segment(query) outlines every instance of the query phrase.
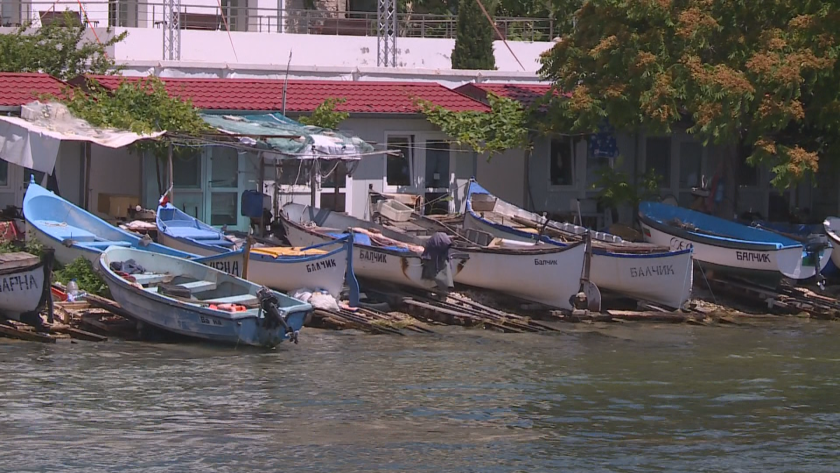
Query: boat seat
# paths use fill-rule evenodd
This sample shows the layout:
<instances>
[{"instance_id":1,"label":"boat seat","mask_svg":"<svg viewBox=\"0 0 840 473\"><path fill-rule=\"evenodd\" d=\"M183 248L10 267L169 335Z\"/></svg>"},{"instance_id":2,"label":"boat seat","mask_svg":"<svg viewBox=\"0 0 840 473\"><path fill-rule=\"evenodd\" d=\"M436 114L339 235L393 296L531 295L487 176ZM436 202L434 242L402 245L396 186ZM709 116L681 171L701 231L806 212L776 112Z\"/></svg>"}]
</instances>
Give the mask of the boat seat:
<instances>
[{"instance_id":1,"label":"boat seat","mask_svg":"<svg viewBox=\"0 0 840 473\"><path fill-rule=\"evenodd\" d=\"M92 242L84 241L80 242L81 246L94 248L101 249L105 249L111 246L126 247L131 247L130 243L122 241L94 241Z\"/></svg>"},{"instance_id":2,"label":"boat seat","mask_svg":"<svg viewBox=\"0 0 840 473\"><path fill-rule=\"evenodd\" d=\"M219 304L242 304L240 305L258 304L259 302L256 296L251 294L243 294L239 295L203 300L202 302L208 303Z\"/></svg>"},{"instance_id":3,"label":"boat seat","mask_svg":"<svg viewBox=\"0 0 840 473\"><path fill-rule=\"evenodd\" d=\"M197 228L193 226L175 226L167 225L165 233L171 236L196 240L216 240L220 241L223 240L220 233L215 231L202 229Z\"/></svg>"},{"instance_id":4,"label":"boat seat","mask_svg":"<svg viewBox=\"0 0 840 473\"><path fill-rule=\"evenodd\" d=\"M54 237L60 240L68 239L72 239L78 242L92 242L96 240L96 235L86 230L70 225L65 222L61 222L45 220L37 221L38 226L44 227L44 231Z\"/></svg>"},{"instance_id":5,"label":"boat seat","mask_svg":"<svg viewBox=\"0 0 840 473\"><path fill-rule=\"evenodd\" d=\"M180 284L178 284L179 287L187 289L192 293L197 293L201 292L214 290L217 288L217 284L212 281L199 280Z\"/></svg>"},{"instance_id":6,"label":"boat seat","mask_svg":"<svg viewBox=\"0 0 840 473\"><path fill-rule=\"evenodd\" d=\"M139 284L144 285L154 284L163 282L171 276L167 274L155 273L145 273L143 274L137 274L131 275Z\"/></svg>"}]
</instances>

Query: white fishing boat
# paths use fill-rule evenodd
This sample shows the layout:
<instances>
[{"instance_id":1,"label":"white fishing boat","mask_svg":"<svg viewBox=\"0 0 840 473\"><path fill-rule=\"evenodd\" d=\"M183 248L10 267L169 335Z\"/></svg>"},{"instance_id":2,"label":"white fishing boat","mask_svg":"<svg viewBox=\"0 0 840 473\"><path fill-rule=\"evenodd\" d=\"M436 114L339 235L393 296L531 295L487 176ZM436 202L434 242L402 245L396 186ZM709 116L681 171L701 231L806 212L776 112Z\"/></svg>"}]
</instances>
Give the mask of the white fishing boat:
<instances>
[{"instance_id":1,"label":"white fishing boat","mask_svg":"<svg viewBox=\"0 0 840 473\"><path fill-rule=\"evenodd\" d=\"M354 232L353 265L355 276L423 289L434 289L437 285L436 281L424 279L421 257L423 247L417 245L413 239L401 233L379 228L375 224L326 209L315 209L311 212L310 207L299 204L289 203L284 206L280 218L284 226L287 240L294 246L306 247L331 242L348 236L351 228Z\"/></svg>"},{"instance_id":2,"label":"white fishing boat","mask_svg":"<svg viewBox=\"0 0 840 473\"><path fill-rule=\"evenodd\" d=\"M832 244L836 248L840 248L840 235L837 233L840 232L840 218L834 217L829 217L825 219L824 224L825 232ZM840 268L840 250L831 252L831 260L837 268Z\"/></svg>"},{"instance_id":3,"label":"white fishing boat","mask_svg":"<svg viewBox=\"0 0 840 473\"><path fill-rule=\"evenodd\" d=\"M51 252L47 252L42 259L24 252L16 252L12 253L0 254L0 315L16 320L21 320L21 317L37 315L40 309L44 307L48 297L51 297L50 288L50 278L53 256Z\"/></svg>"},{"instance_id":4,"label":"white fishing boat","mask_svg":"<svg viewBox=\"0 0 840 473\"><path fill-rule=\"evenodd\" d=\"M704 268L735 274L774 279L785 277L793 279L805 279L815 276L830 260L832 251L831 246L811 251L800 242L780 234L726 220L692 210L654 202L642 202L639 207L639 217L646 240L659 245L668 245L674 249L691 248L694 253L694 259Z\"/></svg>"},{"instance_id":5,"label":"white fishing boat","mask_svg":"<svg viewBox=\"0 0 840 473\"><path fill-rule=\"evenodd\" d=\"M690 299L693 277L691 248L672 250L666 247L627 242L617 236L606 233L590 231L583 227L566 223L549 221L541 216L517 207L496 197L473 180L470 184L466 203L464 227L483 231L497 237L526 242L542 241L559 246L566 246L581 241L589 231L592 241L591 280L600 289L673 308L679 308Z\"/></svg>"},{"instance_id":6,"label":"white fishing boat","mask_svg":"<svg viewBox=\"0 0 840 473\"><path fill-rule=\"evenodd\" d=\"M304 288L316 288L328 291L333 297L338 298L344 285L347 267L348 237L305 247L270 247L261 245L251 246L247 279L258 284L285 291L293 291ZM165 246L178 250L203 256L212 256L241 251L241 242L237 243L218 230L187 214L168 203L158 208L156 220L158 232L158 241Z\"/></svg>"},{"instance_id":7,"label":"white fishing boat","mask_svg":"<svg viewBox=\"0 0 840 473\"><path fill-rule=\"evenodd\" d=\"M438 231L448 234L454 243L454 251L467 256L455 266L454 278L457 283L500 292L556 308L572 309L571 298L581 290L581 278L585 261L586 246L583 241L563 247L542 242L522 242L497 238L471 230L461 231L429 218L413 214L409 221L392 221L384 218L383 226L414 236L420 243Z\"/></svg>"}]
</instances>

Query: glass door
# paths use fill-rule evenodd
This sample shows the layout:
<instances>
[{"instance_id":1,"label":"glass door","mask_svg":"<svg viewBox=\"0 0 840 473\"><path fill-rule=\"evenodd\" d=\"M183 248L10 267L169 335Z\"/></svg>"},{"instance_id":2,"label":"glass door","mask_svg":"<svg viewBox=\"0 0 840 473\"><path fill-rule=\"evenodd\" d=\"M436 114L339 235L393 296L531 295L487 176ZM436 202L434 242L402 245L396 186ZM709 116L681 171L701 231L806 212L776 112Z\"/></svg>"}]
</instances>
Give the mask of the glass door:
<instances>
[{"instance_id":1,"label":"glass door","mask_svg":"<svg viewBox=\"0 0 840 473\"><path fill-rule=\"evenodd\" d=\"M239 198L240 192L239 161L239 151L233 148L215 146L210 149L209 171L210 175L209 186L209 199L208 206L210 210L209 224L215 226L238 226L239 220Z\"/></svg>"},{"instance_id":2,"label":"glass door","mask_svg":"<svg viewBox=\"0 0 840 473\"><path fill-rule=\"evenodd\" d=\"M451 172L451 153L450 144L443 140L425 140L424 160L424 198L425 206L424 210L426 214L450 214L452 199L448 199L454 178Z\"/></svg>"},{"instance_id":3,"label":"glass door","mask_svg":"<svg viewBox=\"0 0 840 473\"><path fill-rule=\"evenodd\" d=\"M174 198L172 204L187 214L204 221L204 204L202 167L202 149L189 149L176 154L173 158L173 168Z\"/></svg>"}]
</instances>

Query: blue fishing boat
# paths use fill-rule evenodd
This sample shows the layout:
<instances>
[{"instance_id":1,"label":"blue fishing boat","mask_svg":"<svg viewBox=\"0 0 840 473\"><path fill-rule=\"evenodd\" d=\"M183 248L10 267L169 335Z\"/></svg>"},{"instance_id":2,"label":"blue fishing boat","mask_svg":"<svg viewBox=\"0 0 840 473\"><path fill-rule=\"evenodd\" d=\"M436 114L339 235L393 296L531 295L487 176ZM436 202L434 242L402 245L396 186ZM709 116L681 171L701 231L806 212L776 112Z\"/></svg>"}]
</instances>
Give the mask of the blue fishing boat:
<instances>
[{"instance_id":1,"label":"blue fishing boat","mask_svg":"<svg viewBox=\"0 0 840 473\"><path fill-rule=\"evenodd\" d=\"M653 243L669 246L673 249L693 248L695 261L702 267L730 273L776 279L787 277L793 279L806 279L814 276L825 267L831 258L832 248L827 245L808 245L778 233L744 225L688 209L655 202L642 202L639 207L639 216L645 239Z\"/></svg>"},{"instance_id":2,"label":"blue fishing boat","mask_svg":"<svg viewBox=\"0 0 840 473\"><path fill-rule=\"evenodd\" d=\"M125 311L141 322L172 333L213 342L269 347L274 347L286 339L296 342L298 334L312 309L311 305L193 261L158 253L112 246L100 255L100 268L113 298Z\"/></svg>"},{"instance_id":3,"label":"blue fishing boat","mask_svg":"<svg viewBox=\"0 0 840 473\"><path fill-rule=\"evenodd\" d=\"M349 238L343 238L338 240L310 246L293 248L256 245L251 248L247 279L258 284L286 291L291 291L303 288L319 288L327 291L334 297L338 298L344 284L349 248ZM166 246L178 250L203 256L212 256L240 251L242 241L236 242L229 238L221 231L200 221L168 203L157 208L156 220L158 231L157 241Z\"/></svg>"},{"instance_id":4,"label":"blue fishing boat","mask_svg":"<svg viewBox=\"0 0 840 473\"><path fill-rule=\"evenodd\" d=\"M483 231L496 237L528 242L541 241L564 247L584 240L588 232L591 237L592 251L590 270L591 281L600 289L678 309L690 298L693 278L691 249L671 250L667 247L629 242L609 233L591 231L584 227L567 223L551 221L541 216L518 207L495 196L473 180L469 184L465 208L464 227Z\"/></svg>"},{"instance_id":5,"label":"blue fishing boat","mask_svg":"<svg viewBox=\"0 0 840 473\"><path fill-rule=\"evenodd\" d=\"M234 252L204 258L200 258L193 254L172 249L153 242L148 236L144 237L121 229L86 211L38 185L33 180L29 185L23 201L23 211L27 227L26 239L36 239L43 245L55 251L55 260L62 264L69 264L80 257L87 259L97 268L99 257L104 250L112 246L138 249L188 259L197 259L201 262L221 267L228 267L233 275L241 275L245 253L244 249Z\"/></svg>"}]
</instances>

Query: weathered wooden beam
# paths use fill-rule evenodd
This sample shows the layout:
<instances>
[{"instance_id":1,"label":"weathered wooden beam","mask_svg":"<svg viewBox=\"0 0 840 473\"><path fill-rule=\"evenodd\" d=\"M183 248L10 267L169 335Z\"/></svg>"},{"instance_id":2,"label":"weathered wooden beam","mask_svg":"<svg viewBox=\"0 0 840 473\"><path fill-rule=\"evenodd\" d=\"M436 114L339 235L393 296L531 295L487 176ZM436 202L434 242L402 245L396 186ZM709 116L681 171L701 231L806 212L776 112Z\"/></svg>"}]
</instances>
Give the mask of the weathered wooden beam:
<instances>
[{"instance_id":1,"label":"weathered wooden beam","mask_svg":"<svg viewBox=\"0 0 840 473\"><path fill-rule=\"evenodd\" d=\"M49 335L31 331L17 329L8 325L0 324L0 335L7 336L5 337L28 341L32 341L44 343L56 343L56 338Z\"/></svg>"}]
</instances>

